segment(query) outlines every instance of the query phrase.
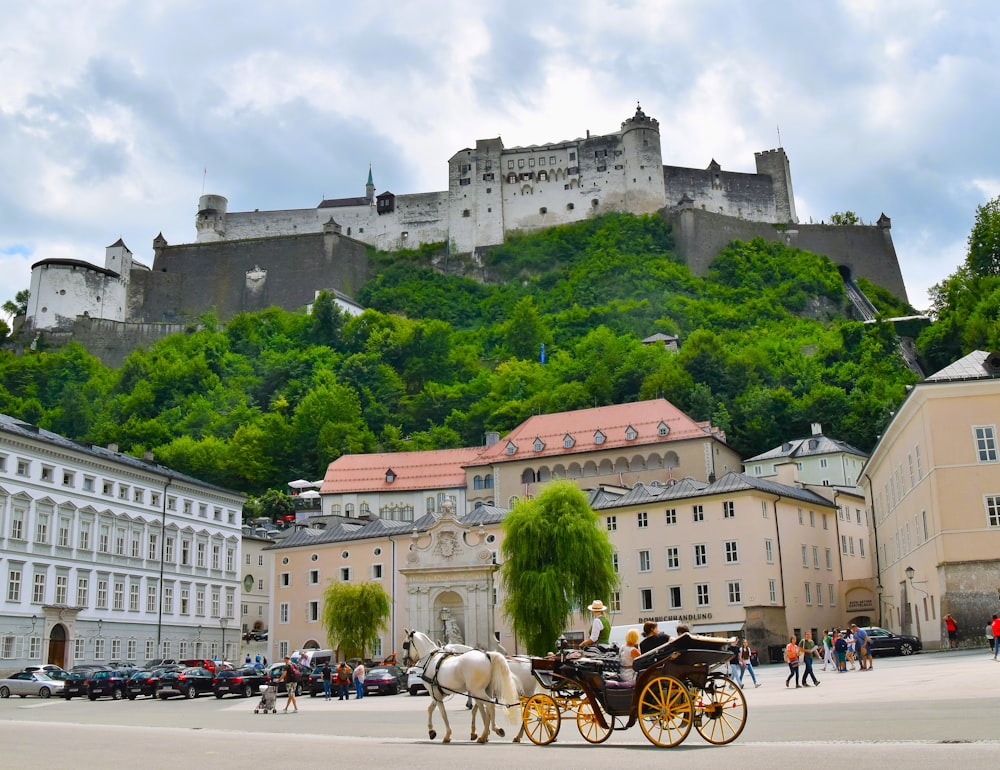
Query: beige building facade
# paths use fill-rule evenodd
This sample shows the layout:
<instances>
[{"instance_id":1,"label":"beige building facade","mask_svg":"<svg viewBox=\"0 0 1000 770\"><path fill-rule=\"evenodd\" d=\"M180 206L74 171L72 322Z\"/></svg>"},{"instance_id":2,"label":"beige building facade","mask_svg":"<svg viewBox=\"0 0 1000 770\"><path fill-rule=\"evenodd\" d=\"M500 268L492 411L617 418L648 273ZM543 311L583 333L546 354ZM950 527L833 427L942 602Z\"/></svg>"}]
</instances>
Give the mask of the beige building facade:
<instances>
[{"instance_id":1,"label":"beige building facade","mask_svg":"<svg viewBox=\"0 0 1000 770\"><path fill-rule=\"evenodd\" d=\"M881 616L887 629L919 635L927 648L947 644L942 617L949 613L958 621L961 642L981 645L985 628L994 613L1000 613L1000 457L998 453L997 425L1000 414L1000 352L976 351L914 386L886 429L861 475L875 524L882 591Z\"/></svg>"},{"instance_id":2,"label":"beige building facade","mask_svg":"<svg viewBox=\"0 0 1000 770\"><path fill-rule=\"evenodd\" d=\"M744 634L761 651L782 643L790 633L871 621L875 603L874 562L869 533L862 497L831 488L807 489L795 483L790 465L787 484L731 472L713 483L687 479L624 487L601 487L590 492L590 503L611 542L621 586L609 600L613 625L641 625L645 619L680 619L701 633ZM321 621L324 589L333 581L376 581L392 599L391 617L375 648L365 653L376 658L397 651L404 628L416 628L438 639L489 647L497 642L510 653L525 652L500 610L504 598L498 572L505 510L483 505L461 516L447 508L413 522L373 520L327 522L324 529L305 527L272 546L275 562L271 651L276 657L304 647L336 648L335 641L327 639ZM567 620L567 634L581 637L589 619L578 613Z\"/></svg>"}]
</instances>

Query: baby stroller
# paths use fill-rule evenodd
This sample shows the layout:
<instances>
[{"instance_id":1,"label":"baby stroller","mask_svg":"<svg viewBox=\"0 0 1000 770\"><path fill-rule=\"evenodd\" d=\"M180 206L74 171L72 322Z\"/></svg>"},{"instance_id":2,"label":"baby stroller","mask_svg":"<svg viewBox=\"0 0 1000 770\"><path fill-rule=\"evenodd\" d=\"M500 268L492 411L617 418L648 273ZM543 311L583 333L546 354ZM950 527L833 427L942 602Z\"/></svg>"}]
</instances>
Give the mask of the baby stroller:
<instances>
[{"instance_id":1,"label":"baby stroller","mask_svg":"<svg viewBox=\"0 0 1000 770\"><path fill-rule=\"evenodd\" d=\"M261 713L276 713L276 686L260 685L261 700L254 709L254 714Z\"/></svg>"}]
</instances>

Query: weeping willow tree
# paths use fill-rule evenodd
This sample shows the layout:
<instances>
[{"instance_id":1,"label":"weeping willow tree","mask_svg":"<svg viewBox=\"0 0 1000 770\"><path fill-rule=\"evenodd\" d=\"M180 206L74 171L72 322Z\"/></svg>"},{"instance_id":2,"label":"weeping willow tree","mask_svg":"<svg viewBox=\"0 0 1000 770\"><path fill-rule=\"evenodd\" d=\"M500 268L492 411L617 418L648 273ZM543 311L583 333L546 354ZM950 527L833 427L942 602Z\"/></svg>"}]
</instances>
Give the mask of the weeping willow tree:
<instances>
[{"instance_id":1,"label":"weeping willow tree","mask_svg":"<svg viewBox=\"0 0 1000 770\"><path fill-rule=\"evenodd\" d=\"M331 646L339 649L342 657L354 656L365 657L365 652L374 648L379 631L385 629L390 615L390 598L381 586L374 582L355 584L335 581L324 591L323 622Z\"/></svg>"},{"instance_id":2,"label":"weeping willow tree","mask_svg":"<svg viewBox=\"0 0 1000 770\"><path fill-rule=\"evenodd\" d=\"M501 569L501 582L505 595L503 610L515 633L531 654L542 655L553 649L574 607L584 607L597 598L607 602L618 581L612 563L612 549L605 530L599 526L597 516L590 508L583 493L571 482L557 482L549 486L535 499L518 503L504 521L503 562Z\"/></svg>"}]
</instances>

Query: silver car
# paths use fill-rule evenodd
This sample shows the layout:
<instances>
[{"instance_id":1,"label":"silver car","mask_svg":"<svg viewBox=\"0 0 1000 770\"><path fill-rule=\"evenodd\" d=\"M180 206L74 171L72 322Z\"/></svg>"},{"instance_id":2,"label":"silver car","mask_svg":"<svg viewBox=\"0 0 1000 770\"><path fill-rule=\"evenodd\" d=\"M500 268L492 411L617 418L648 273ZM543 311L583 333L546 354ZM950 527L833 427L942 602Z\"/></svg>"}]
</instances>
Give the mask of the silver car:
<instances>
[{"instance_id":1,"label":"silver car","mask_svg":"<svg viewBox=\"0 0 1000 770\"><path fill-rule=\"evenodd\" d=\"M12 694L23 698L31 695L46 698L61 691L64 685L64 681L50 678L47 674L36 671L22 671L11 674L0 680L0 698L9 698Z\"/></svg>"}]
</instances>

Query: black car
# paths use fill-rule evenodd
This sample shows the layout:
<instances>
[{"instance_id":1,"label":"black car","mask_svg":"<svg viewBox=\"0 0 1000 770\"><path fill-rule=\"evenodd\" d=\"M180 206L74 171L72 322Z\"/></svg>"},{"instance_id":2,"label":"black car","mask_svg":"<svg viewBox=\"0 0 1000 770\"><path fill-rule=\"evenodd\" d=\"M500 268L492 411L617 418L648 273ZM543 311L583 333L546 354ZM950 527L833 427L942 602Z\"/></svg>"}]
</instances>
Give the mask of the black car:
<instances>
[{"instance_id":1,"label":"black car","mask_svg":"<svg viewBox=\"0 0 1000 770\"><path fill-rule=\"evenodd\" d=\"M213 674L205 668L187 668L176 671L166 671L159 677L156 687L156 696L163 700L174 695L180 695L186 698L194 698L204 694L211 693L213 688Z\"/></svg>"},{"instance_id":2,"label":"black car","mask_svg":"<svg viewBox=\"0 0 1000 770\"><path fill-rule=\"evenodd\" d=\"M898 655L907 656L922 650L922 643L918 637L909 635L899 635L878 627L867 627L862 629L868 634L870 649L873 656L880 655Z\"/></svg>"},{"instance_id":3,"label":"black car","mask_svg":"<svg viewBox=\"0 0 1000 770\"><path fill-rule=\"evenodd\" d=\"M135 700L138 696L151 697L156 697L156 684L160 676L167 671L178 671L183 669L179 666L165 666L149 670L139 670L130 676L126 685L126 697L130 700Z\"/></svg>"},{"instance_id":4,"label":"black car","mask_svg":"<svg viewBox=\"0 0 1000 770\"><path fill-rule=\"evenodd\" d=\"M262 670L250 666L232 670L221 670L216 673L213 680L213 690L216 697L221 699L224 695L232 694L247 698L256 695L259 691L260 686L267 683L266 673Z\"/></svg>"},{"instance_id":5,"label":"black car","mask_svg":"<svg viewBox=\"0 0 1000 770\"><path fill-rule=\"evenodd\" d=\"M92 675L98 671L111 671L107 667L96 665L76 665L68 674L65 680L65 685L63 689L59 694L64 698L68 700L74 697L83 697L89 695L89 681Z\"/></svg>"},{"instance_id":6,"label":"black car","mask_svg":"<svg viewBox=\"0 0 1000 770\"><path fill-rule=\"evenodd\" d=\"M384 666L367 669L364 676L363 687L365 695L374 694L397 694L401 688L406 688L405 681L401 686L400 681L402 675L400 670L395 666Z\"/></svg>"},{"instance_id":7,"label":"black car","mask_svg":"<svg viewBox=\"0 0 1000 770\"><path fill-rule=\"evenodd\" d=\"M117 671L111 670L96 670L87 677L87 696L92 702L100 697L109 697L115 700L120 700L126 695L127 676Z\"/></svg>"}]
</instances>

